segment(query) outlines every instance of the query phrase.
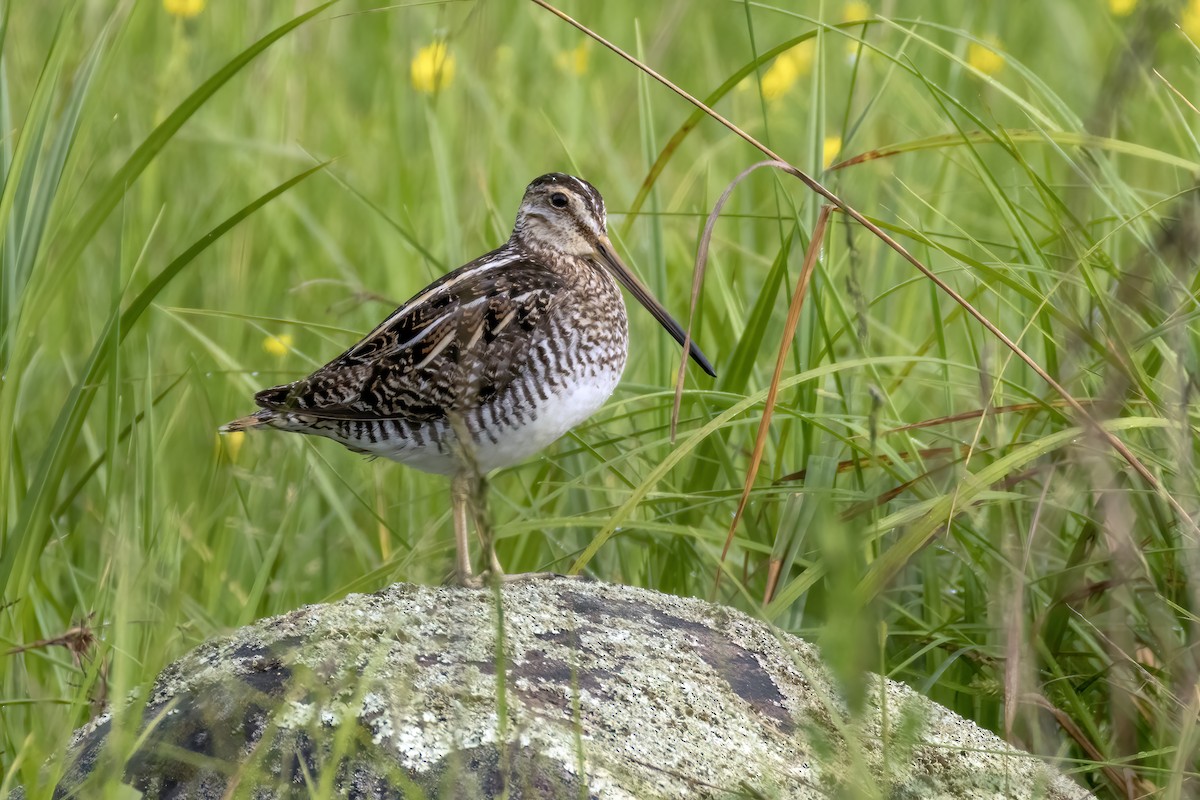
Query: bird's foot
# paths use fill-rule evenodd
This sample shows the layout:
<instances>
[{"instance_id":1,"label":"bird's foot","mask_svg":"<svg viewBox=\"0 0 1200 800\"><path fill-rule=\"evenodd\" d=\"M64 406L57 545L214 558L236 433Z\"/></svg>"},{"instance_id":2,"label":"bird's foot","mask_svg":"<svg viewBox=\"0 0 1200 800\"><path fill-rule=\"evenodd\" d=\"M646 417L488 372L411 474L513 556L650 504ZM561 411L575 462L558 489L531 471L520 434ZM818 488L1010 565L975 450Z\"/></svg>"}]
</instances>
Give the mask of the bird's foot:
<instances>
[{"instance_id":1,"label":"bird's foot","mask_svg":"<svg viewBox=\"0 0 1200 800\"><path fill-rule=\"evenodd\" d=\"M465 574L459 573L456 577L456 582L460 587L474 589L481 589L489 585L490 581L488 577L487 573L477 574Z\"/></svg>"},{"instance_id":2,"label":"bird's foot","mask_svg":"<svg viewBox=\"0 0 1200 800\"><path fill-rule=\"evenodd\" d=\"M494 585L503 585L536 580L549 580L560 579L565 580L588 581L593 579L585 575L568 575L550 572L506 573L488 570L481 573L462 576L458 578L459 585L468 588L479 589Z\"/></svg>"},{"instance_id":3,"label":"bird's foot","mask_svg":"<svg viewBox=\"0 0 1200 800\"><path fill-rule=\"evenodd\" d=\"M494 576L490 573L485 573L487 576L486 580L495 580L500 583L505 584L536 580L552 580L556 579L571 580L591 580L586 575L569 575L552 572L528 572L525 573L501 574Z\"/></svg>"},{"instance_id":4,"label":"bird's foot","mask_svg":"<svg viewBox=\"0 0 1200 800\"><path fill-rule=\"evenodd\" d=\"M546 571L548 572L540 572L520 573L502 576L505 582L515 582L529 580L561 580L584 581L592 581L591 577L581 574L566 574Z\"/></svg>"}]
</instances>

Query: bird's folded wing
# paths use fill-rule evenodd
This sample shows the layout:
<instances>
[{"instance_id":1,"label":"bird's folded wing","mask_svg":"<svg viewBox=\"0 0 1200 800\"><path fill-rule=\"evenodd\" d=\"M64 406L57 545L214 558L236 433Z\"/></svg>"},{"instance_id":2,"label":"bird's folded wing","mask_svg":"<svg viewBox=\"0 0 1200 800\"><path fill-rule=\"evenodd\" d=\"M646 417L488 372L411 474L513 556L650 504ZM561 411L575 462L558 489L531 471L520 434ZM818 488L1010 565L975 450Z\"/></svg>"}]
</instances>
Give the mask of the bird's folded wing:
<instances>
[{"instance_id":1,"label":"bird's folded wing","mask_svg":"<svg viewBox=\"0 0 1200 800\"><path fill-rule=\"evenodd\" d=\"M491 254L446 276L402 306L359 343L302 381L261 391L255 398L260 406L277 411L291 411L324 418L371 420L396 418L420 421L437 419L470 408L503 392L523 370L533 344L545 332L563 287L562 280L547 268L520 258L504 259Z\"/></svg>"}]
</instances>

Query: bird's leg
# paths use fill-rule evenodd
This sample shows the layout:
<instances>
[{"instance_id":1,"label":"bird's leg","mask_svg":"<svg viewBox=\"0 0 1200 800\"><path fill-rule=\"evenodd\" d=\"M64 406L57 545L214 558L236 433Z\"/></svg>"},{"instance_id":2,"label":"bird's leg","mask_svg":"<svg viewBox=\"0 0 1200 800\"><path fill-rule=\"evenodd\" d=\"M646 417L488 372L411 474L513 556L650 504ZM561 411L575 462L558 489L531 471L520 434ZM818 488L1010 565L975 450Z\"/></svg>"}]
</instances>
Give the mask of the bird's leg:
<instances>
[{"instance_id":1,"label":"bird's leg","mask_svg":"<svg viewBox=\"0 0 1200 800\"><path fill-rule=\"evenodd\" d=\"M567 576L548 572L505 574L496 554L487 508L487 482L485 477L479 472L468 444L459 444L458 449L459 468L452 478L453 517L459 582L466 587L479 588L488 582L511 583L526 580L556 578L585 578L581 576ZM489 560L489 568L482 576L472 573L469 551L468 519L473 519L478 539ZM460 442L470 442L464 435L465 431L460 418L451 417L451 423Z\"/></svg>"},{"instance_id":2,"label":"bird's leg","mask_svg":"<svg viewBox=\"0 0 1200 800\"><path fill-rule=\"evenodd\" d=\"M482 475L475 475L471 485L472 493L472 509L476 531L482 548L489 560L490 578L502 577L504 573L496 555L487 506L487 479Z\"/></svg>"},{"instance_id":3,"label":"bird's leg","mask_svg":"<svg viewBox=\"0 0 1200 800\"><path fill-rule=\"evenodd\" d=\"M468 508L471 501L470 473L460 469L452 478L451 486L452 506L452 515L455 539L457 576L460 583L464 585L473 585L478 582L472 571L469 549Z\"/></svg>"},{"instance_id":4,"label":"bird's leg","mask_svg":"<svg viewBox=\"0 0 1200 800\"><path fill-rule=\"evenodd\" d=\"M492 575L502 575L492 543L486 509L486 481L479 469L473 451L471 435L461 415L452 413L447 417L455 436L456 444L455 456L460 464L453 481L456 544L460 582L468 586L481 586L483 581L471 572L469 552L469 534L467 530L467 515L474 519L477 535L484 550L488 555Z\"/></svg>"}]
</instances>

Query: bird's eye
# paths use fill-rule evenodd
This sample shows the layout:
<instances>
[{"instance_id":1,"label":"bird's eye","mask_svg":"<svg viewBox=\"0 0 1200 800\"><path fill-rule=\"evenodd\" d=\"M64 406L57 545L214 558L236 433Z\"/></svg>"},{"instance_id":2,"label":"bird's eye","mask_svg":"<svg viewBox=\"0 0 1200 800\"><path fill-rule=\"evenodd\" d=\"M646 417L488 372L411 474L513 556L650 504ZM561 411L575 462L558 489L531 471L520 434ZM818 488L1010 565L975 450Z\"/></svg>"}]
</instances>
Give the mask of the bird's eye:
<instances>
[{"instance_id":1,"label":"bird's eye","mask_svg":"<svg viewBox=\"0 0 1200 800\"><path fill-rule=\"evenodd\" d=\"M568 198L564 193L556 192L550 196L550 201L553 206L557 208L566 208L568 204Z\"/></svg>"}]
</instances>

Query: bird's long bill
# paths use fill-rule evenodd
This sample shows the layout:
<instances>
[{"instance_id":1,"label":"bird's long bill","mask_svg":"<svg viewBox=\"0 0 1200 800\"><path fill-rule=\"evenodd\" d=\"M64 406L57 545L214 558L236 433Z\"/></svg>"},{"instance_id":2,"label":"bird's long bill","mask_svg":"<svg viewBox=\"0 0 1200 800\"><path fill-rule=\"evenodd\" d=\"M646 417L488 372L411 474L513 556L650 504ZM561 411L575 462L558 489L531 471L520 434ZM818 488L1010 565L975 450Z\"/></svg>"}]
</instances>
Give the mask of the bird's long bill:
<instances>
[{"instance_id":1,"label":"bird's long bill","mask_svg":"<svg viewBox=\"0 0 1200 800\"><path fill-rule=\"evenodd\" d=\"M619 258L607 237L601 237L597 247L598 254L604 263L622 285L628 290L682 346L685 338L685 332L679 324L657 300L646 287ZM689 356L710 376L715 377L716 373L709 361L693 340L690 344Z\"/></svg>"}]
</instances>

